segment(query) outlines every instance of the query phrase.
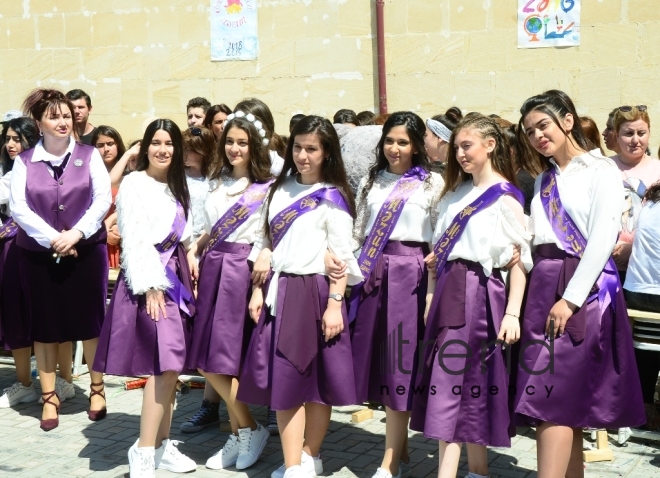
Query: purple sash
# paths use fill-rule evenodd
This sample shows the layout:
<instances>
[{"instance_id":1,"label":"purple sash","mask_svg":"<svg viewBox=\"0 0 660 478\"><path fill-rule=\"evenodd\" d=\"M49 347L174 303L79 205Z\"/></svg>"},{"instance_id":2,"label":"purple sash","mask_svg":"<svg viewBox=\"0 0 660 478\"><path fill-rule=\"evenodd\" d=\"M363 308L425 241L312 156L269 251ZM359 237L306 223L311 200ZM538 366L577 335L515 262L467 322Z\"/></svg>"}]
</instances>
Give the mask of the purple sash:
<instances>
[{"instance_id":1,"label":"purple sash","mask_svg":"<svg viewBox=\"0 0 660 478\"><path fill-rule=\"evenodd\" d=\"M478 213L490 206L504 194L510 194L514 196L522 206L524 203L524 198L523 194L517 187L510 183L506 182L502 182L491 186L474 201L463 209L453 220L434 246L434 253L436 257L436 270L438 273L442 271L447 261L449 254L462 235L469 220L473 215Z\"/></svg>"},{"instance_id":2,"label":"purple sash","mask_svg":"<svg viewBox=\"0 0 660 478\"><path fill-rule=\"evenodd\" d=\"M246 222L249 217L262 205L268 189L273 182L272 180L264 183L255 183L251 184L234 205L230 208L220 217L211 230L210 239L201 256L203 256L213 249Z\"/></svg>"},{"instance_id":3,"label":"purple sash","mask_svg":"<svg viewBox=\"0 0 660 478\"><path fill-rule=\"evenodd\" d=\"M364 284L373 271L398 221L406 203L411 196L423 182L428 173L420 167L416 166L410 169L399 179L381 207L376 217L371 230L363 245L358 261L364 280L352 288L349 309L349 323L356 319L359 300Z\"/></svg>"},{"instance_id":4,"label":"purple sash","mask_svg":"<svg viewBox=\"0 0 660 478\"><path fill-rule=\"evenodd\" d=\"M155 245L156 250L159 252L162 264L165 268L166 276L171 283L173 285L164 292L177 304L182 311L191 316L186 303L192 303L192 296L182 283L175 273L167 264L177 247L183 234L186 223L185 212L181 204L177 202L177 211L169 235L159 244Z\"/></svg>"},{"instance_id":5,"label":"purple sash","mask_svg":"<svg viewBox=\"0 0 660 478\"><path fill-rule=\"evenodd\" d=\"M17 233L19 228L17 224L14 219L10 216L4 221L0 227L0 242L15 237Z\"/></svg>"},{"instance_id":6,"label":"purple sash","mask_svg":"<svg viewBox=\"0 0 660 478\"><path fill-rule=\"evenodd\" d=\"M328 188L321 188L309 194L298 200L277 214L270 223L273 251L278 245L293 223L297 218L317 208L322 199L333 203L343 210L348 212L349 208L342 194L334 187Z\"/></svg>"},{"instance_id":7,"label":"purple sash","mask_svg":"<svg viewBox=\"0 0 660 478\"><path fill-rule=\"evenodd\" d=\"M569 215L563 207L557 187L556 173L553 169L543 174L541 186L541 200L547 217L557 238L561 243L566 253L575 257L581 258L587 245L587 241ZM620 285L618 273L614 262L610 256L596 283L597 292L601 315L609 305L615 306L616 295ZM580 306L582 304L574 304Z\"/></svg>"}]
</instances>

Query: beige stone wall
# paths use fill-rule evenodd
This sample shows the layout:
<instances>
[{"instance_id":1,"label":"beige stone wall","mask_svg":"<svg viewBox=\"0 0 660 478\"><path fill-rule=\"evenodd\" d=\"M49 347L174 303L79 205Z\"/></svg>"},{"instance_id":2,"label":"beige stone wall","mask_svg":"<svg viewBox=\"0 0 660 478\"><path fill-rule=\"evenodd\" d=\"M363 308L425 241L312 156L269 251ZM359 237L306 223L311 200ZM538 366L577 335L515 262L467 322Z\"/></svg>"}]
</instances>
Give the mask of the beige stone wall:
<instances>
[{"instance_id":1,"label":"beige stone wall","mask_svg":"<svg viewBox=\"0 0 660 478\"><path fill-rule=\"evenodd\" d=\"M116 125L126 140L138 137L144 118L153 115L173 118L183 126L185 105L192 96L206 96L212 103L225 102L231 106L245 96L260 96L274 111L278 132L286 132L290 115L300 112L331 116L337 108L374 109L376 105L374 22L372 16L375 0L260 0L259 16L260 58L254 62L211 62L209 47L209 0L0 0L0 112L19 107L27 92L39 85L67 89L82 88L93 97L92 123ZM576 99L580 112L594 117L602 128L609 109L620 104L648 104L652 118L660 118L660 14L657 0L582 0L582 45L578 48L527 50L516 49L516 0L385 0L389 111L411 109L426 117L456 105L467 111L496 112L513 121L524 98L548 88L562 88ZM657 148L660 136L651 142Z\"/></svg>"}]
</instances>

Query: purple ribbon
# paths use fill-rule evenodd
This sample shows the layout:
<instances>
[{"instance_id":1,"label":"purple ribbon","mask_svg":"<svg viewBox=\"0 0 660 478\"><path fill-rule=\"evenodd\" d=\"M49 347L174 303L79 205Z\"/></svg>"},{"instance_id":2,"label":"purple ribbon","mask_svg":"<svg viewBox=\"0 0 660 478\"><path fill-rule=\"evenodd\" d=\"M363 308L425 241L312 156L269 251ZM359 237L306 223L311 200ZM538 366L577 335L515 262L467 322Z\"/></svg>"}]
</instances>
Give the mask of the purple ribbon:
<instances>
[{"instance_id":1,"label":"purple ribbon","mask_svg":"<svg viewBox=\"0 0 660 478\"><path fill-rule=\"evenodd\" d=\"M541 201L548 219L556 236L559 240L567 254L581 258L587 245L587 241L563 206L560 197L557 186L556 171L552 169L543 174L541 185ZM616 295L620 285L619 277L614 262L610 256L596 283L601 315L609 305L615 306Z\"/></svg>"},{"instance_id":2,"label":"purple ribbon","mask_svg":"<svg viewBox=\"0 0 660 478\"><path fill-rule=\"evenodd\" d=\"M2 241L13 238L17 234L19 227L13 218L10 216L0 227L0 241Z\"/></svg>"},{"instance_id":3,"label":"purple ribbon","mask_svg":"<svg viewBox=\"0 0 660 478\"><path fill-rule=\"evenodd\" d=\"M374 222L371 230L364 243L358 260L358 264L364 278L361 282L352 288L348 318L350 323L356 318L359 301L365 282L372 273L400 217L404 207L411 196L423 182L428 173L418 165L410 169L399 179L381 207Z\"/></svg>"},{"instance_id":4,"label":"purple ribbon","mask_svg":"<svg viewBox=\"0 0 660 478\"><path fill-rule=\"evenodd\" d=\"M234 205L230 208L220 217L211 230L210 239L202 254L204 256L213 249L246 222L249 217L262 205L269 187L272 184L273 180L263 183L255 183L251 184Z\"/></svg>"},{"instance_id":5,"label":"purple ribbon","mask_svg":"<svg viewBox=\"0 0 660 478\"><path fill-rule=\"evenodd\" d=\"M273 250L277 248L282 239L296 219L305 214L316 209L322 200L325 200L333 203L343 210L349 212L348 206L344 198L337 188L332 187L330 188L321 188L309 194L298 200L277 214L270 223L270 228L272 236L272 242Z\"/></svg>"},{"instance_id":6,"label":"purple ribbon","mask_svg":"<svg viewBox=\"0 0 660 478\"><path fill-rule=\"evenodd\" d=\"M448 256L462 235L469 220L473 215L478 213L490 206L503 195L510 194L514 196L522 206L524 203L524 195L517 187L510 183L506 182L502 182L491 186L474 201L457 214L451 223L436 243L434 247L434 253L436 257L436 270L438 273L442 271L447 261Z\"/></svg>"},{"instance_id":7,"label":"purple ribbon","mask_svg":"<svg viewBox=\"0 0 660 478\"><path fill-rule=\"evenodd\" d=\"M155 245L156 250L160 253L161 262L165 268L166 277L172 285L165 292L179 307L186 314L191 315L188 308L187 303L192 303L193 299L191 294L185 287L174 271L168 265L169 260L173 254L177 247L183 234L186 224L185 212L181 204L177 202L177 210L169 235L159 244Z\"/></svg>"}]
</instances>

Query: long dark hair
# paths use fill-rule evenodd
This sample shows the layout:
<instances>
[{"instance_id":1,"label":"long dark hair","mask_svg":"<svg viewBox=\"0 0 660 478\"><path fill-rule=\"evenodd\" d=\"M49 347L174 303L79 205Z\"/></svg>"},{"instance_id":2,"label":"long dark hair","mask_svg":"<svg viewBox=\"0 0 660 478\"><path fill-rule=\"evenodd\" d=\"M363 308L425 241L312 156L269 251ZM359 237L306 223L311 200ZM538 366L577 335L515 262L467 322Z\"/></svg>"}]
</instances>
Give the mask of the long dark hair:
<instances>
[{"instance_id":1,"label":"long dark hair","mask_svg":"<svg viewBox=\"0 0 660 478\"><path fill-rule=\"evenodd\" d=\"M185 174L183 150L183 141L181 132L178 126L172 121L168 119L157 119L150 123L146 129L141 144L136 167L136 171L145 171L149 165L148 154L148 149L155 134L159 130L163 130L169 134L173 144L174 149L171 162L167 172L167 184L173 196L183 206L187 219L190 205L190 198Z\"/></svg>"},{"instance_id":2,"label":"long dark hair","mask_svg":"<svg viewBox=\"0 0 660 478\"><path fill-rule=\"evenodd\" d=\"M214 133L209 129L205 127L193 127L185 130L182 134L184 148L184 152L189 151L201 155L201 173L203 177L208 177L211 171L217 167L217 145Z\"/></svg>"},{"instance_id":3,"label":"long dark hair","mask_svg":"<svg viewBox=\"0 0 660 478\"><path fill-rule=\"evenodd\" d=\"M251 183L262 182L269 180L272 176L270 170L271 164L268 147L263 144L263 139L260 135L253 122L249 121L244 117L236 117L226 123L221 137L218 143L217 152L219 159L218 167L212 173L210 179L219 179L223 170L229 171L233 171L233 166L227 157L225 148L228 132L233 128L238 128L246 132L248 136L249 163L248 170L249 179Z\"/></svg>"},{"instance_id":4,"label":"long dark hair","mask_svg":"<svg viewBox=\"0 0 660 478\"><path fill-rule=\"evenodd\" d=\"M427 155L424 143L424 135L426 130L426 126L422 118L414 113L404 111L392 113L388 118L383 126L382 134L376 148L377 156L377 160L370 169L365 186L362 191L361 197L357 199L361 201L367 196L373 185L375 179L378 172L386 169L389 164L384 152L384 146L387 136L392 128L399 126L405 126L409 138L413 147L417 152L412 155L412 166L421 166L427 173L430 169L430 161ZM427 182L431 176L428 174Z\"/></svg>"},{"instance_id":5,"label":"long dark hair","mask_svg":"<svg viewBox=\"0 0 660 478\"><path fill-rule=\"evenodd\" d=\"M91 145L95 147L100 135L106 136L112 138L115 142L117 149L117 155L113 164L114 164L126 153L126 148L122 138L119 132L114 128L110 126L104 125L96 127L91 139Z\"/></svg>"},{"instance_id":6,"label":"long dark hair","mask_svg":"<svg viewBox=\"0 0 660 478\"><path fill-rule=\"evenodd\" d=\"M518 125L512 124L506 127L503 126L503 121L495 119L498 124L502 128L505 138L508 142L510 150L512 154L513 164L516 170L519 168L525 171L535 178L543 171L544 165L541 161L537 152L533 149L528 141L520 141L517 133L518 129Z\"/></svg>"},{"instance_id":7,"label":"long dark hair","mask_svg":"<svg viewBox=\"0 0 660 478\"><path fill-rule=\"evenodd\" d=\"M644 199L651 202L656 203L660 202L660 181L658 181L648 188L645 194Z\"/></svg>"},{"instance_id":8,"label":"long dark hair","mask_svg":"<svg viewBox=\"0 0 660 478\"><path fill-rule=\"evenodd\" d=\"M596 147L586 136L572 100L563 92L559 90L550 90L545 93L528 98L524 103L520 109L521 117L518 124L518 129L517 133L519 141L530 141L525 133L524 122L527 115L533 111L538 111L546 114L560 129L571 143L576 146L585 151L590 151ZM573 117L573 128L569 131L565 131L560 122L570 113ZM538 153L540 160L547 167L551 166L548 158Z\"/></svg>"},{"instance_id":9,"label":"long dark hair","mask_svg":"<svg viewBox=\"0 0 660 478\"><path fill-rule=\"evenodd\" d=\"M490 154L491 165L493 170L512 184L517 185L516 174L510 156L509 145L496 119L476 113L467 116L457 124L450 138L449 144L443 196L448 192L454 190L461 183L470 179L472 175L463 171L457 159L455 145L456 137L461 130L466 129L475 131L482 139L493 138L496 144L494 149Z\"/></svg>"},{"instance_id":10,"label":"long dark hair","mask_svg":"<svg viewBox=\"0 0 660 478\"><path fill-rule=\"evenodd\" d=\"M251 113L262 122L263 127L266 132L266 137L269 141L269 149L276 152L283 158L287 145L275 131L274 119L271 111L265 103L257 98L246 98L237 104L233 112L242 111L247 115Z\"/></svg>"},{"instance_id":11,"label":"long dark hair","mask_svg":"<svg viewBox=\"0 0 660 478\"><path fill-rule=\"evenodd\" d=\"M4 143L7 133L11 128L19 137L23 152L35 147L39 139L39 130L37 124L32 118L26 117L20 117L11 120L5 123L1 133L2 143ZM0 150L0 155L2 167L2 174L5 174L13 168L14 161L10 159L4 144Z\"/></svg>"},{"instance_id":12,"label":"long dark hair","mask_svg":"<svg viewBox=\"0 0 660 478\"><path fill-rule=\"evenodd\" d=\"M216 114L223 113L228 116L233 112L226 104L222 103L221 104L217 104L210 107L206 113L203 124L206 128L212 129L213 120Z\"/></svg>"},{"instance_id":13,"label":"long dark hair","mask_svg":"<svg viewBox=\"0 0 660 478\"><path fill-rule=\"evenodd\" d=\"M286 151L282 170L270 189L266 205L266 211L268 211L276 190L285 182L287 178L298 174L293 158L293 147L297 136L303 135L314 134L318 136L326 159L323 163L321 173L321 180L336 187L346 201L351 216L355 218L355 201L349 185L341 153L340 143L335 129L330 121L319 116L310 115L303 118L293 127ZM265 233L270 236L270 229L268 219L268 213L265 213Z\"/></svg>"}]
</instances>

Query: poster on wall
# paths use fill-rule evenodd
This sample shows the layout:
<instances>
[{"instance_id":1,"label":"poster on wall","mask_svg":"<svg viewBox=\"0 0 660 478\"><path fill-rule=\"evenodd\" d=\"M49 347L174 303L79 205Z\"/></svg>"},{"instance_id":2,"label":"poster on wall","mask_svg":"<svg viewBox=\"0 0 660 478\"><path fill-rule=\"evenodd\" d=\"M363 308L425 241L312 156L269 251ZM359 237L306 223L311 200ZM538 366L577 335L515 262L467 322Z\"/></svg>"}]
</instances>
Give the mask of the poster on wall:
<instances>
[{"instance_id":1,"label":"poster on wall","mask_svg":"<svg viewBox=\"0 0 660 478\"><path fill-rule=\"evenodd\" d=\"M211 61L249 60L257 59L258 51L258 27L257 4L256 0L211 0Z\"/></svg>"},{"instance_id":2,"label":"poster on wall","mask_svg":"<svg viewBox=\"0 0 660 478\"><path fill-rule=\"evenodd\" d=\"M580 46L580 20L581 0L518 0L518 48L532 48Z\"/></svg>"}]
</instances>

